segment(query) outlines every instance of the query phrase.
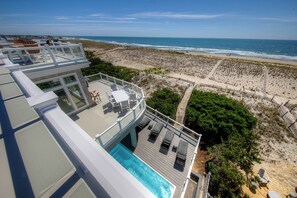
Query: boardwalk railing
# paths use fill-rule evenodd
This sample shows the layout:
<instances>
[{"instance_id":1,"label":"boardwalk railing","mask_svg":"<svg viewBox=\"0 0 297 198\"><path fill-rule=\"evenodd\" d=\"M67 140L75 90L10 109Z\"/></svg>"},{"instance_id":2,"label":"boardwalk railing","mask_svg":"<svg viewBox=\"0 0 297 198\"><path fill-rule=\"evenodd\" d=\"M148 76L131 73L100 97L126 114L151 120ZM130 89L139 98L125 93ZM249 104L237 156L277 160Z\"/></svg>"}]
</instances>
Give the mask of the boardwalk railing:
<instances>
[{"instance_id":1,"label":"boardwalk railing","mask_svg":"<svg viewBox=\"0 0 297 198\"><path fill-rule=\"evenodd\" d=\"M102 73L98 73L93 75L87 76L88 80L88 82L97 81L108 84L113 83L118 84L116 85L120 87L127 86L137 94L138 102L133 108L122 117L118 119L117 120L117 121L104 131L101 133L96 135L95 139L101 146L105 148L115 140L130 127L130 125L134 123L144 112L146 108L146 104L144 98L144 94L142 89L136 85L114 77Z\"/></svg>"},{"instance_id":2,"label":"boardwalk railing","mask_svg":"<svg viewBox=\"0 0 297 198\"><path fill-rule=\"evenodd\" d=\"M85 55L83 48L81 44L74 44L66 43L68 44L55 45L47 46L49 45L39 46L34 46L38 44L30 44L29 47L24 47L20 45L22 47L4 48L0 49L3 54L7 54L8 58L15 64L20 64L19 67L27 67L31 65L38 64L38 66L47 65L51 64L55 66L65 65L69 62L72 63L76 63L84 61L87 61Z\"/></svg>"}]
</instances>

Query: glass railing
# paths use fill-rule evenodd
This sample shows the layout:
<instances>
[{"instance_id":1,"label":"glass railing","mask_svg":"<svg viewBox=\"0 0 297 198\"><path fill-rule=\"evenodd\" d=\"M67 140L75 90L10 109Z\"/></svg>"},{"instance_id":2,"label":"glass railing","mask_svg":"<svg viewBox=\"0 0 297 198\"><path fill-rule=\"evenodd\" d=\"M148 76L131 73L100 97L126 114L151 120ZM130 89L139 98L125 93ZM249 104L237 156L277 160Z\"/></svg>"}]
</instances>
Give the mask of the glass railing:
<instances>
[{"instance_id":1,"label":"glass railing","mask_svg":"<svg viewBox=\"0 0 297 198\"><path fill-rule=\"evenodd\" d=\"M125 86L128 86L130 90L132 90L136 93L138 102L137 103L134 107L129 110L124 116L120 118L112 125L100 134L97 134L95 139L101 146L105 148L116 139L130 127L130 125L134 123L144 112L146 108L146 106L144 98L144 94L142 89L136 85L114 77L102 73L98 73L93 75L87 76L88 83L95 81L98 81L109 85L114 83L115 84L119 87L121 88Z\"/></svg>"},{"instance_id":2,"label":"glass railing","mask_svg":"<svg viewBox=\"0 0 297 198\"><path fill-rule=\"evenodd\" d=\"M22 44L15 46L13 45L9 48L4 48L0 49L2 53L7 55L11 62L15 64L19 64L20 68L32 66L37 65L39 66L52 64L54 66L64 65L68 63L87 61L85 55L83 48L81 44L72 44L70 43L58 45L53 43L51 46L46 45L42 46L38 46L38 44L22 45Z\"/></svg>"}]
</instances>

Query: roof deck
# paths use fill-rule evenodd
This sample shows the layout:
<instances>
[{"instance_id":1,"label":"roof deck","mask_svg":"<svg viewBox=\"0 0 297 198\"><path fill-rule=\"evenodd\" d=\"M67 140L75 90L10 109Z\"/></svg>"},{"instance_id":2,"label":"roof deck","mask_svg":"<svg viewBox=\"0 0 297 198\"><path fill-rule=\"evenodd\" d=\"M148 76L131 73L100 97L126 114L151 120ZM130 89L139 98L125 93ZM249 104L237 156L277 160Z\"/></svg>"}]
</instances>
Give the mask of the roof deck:
<instances>
[{"instance_id":1,"label":"roof deck","mask_svg":"<svg viewBox=\"0 0 297 198\"><path fill-rule=\"evenodd\" d=\"M6 55L13 64L8 66L11 69L20 69L24 71L28 70L49 68L54 67L61 67L71 65L72 69L76 65L82 65L81 68L89 66L84 53L82 45L80 44L64 43L60 42L58 43L52 43L50 46L46 45L42 46L39 44L32 44L28 45L24 44L13 44L1 49L0 50L4 55Z\"/></svg>"},{"instance_id":2,"label":"roof deck","mask_svg":"<svg viewBox=\"0 0 297 198\"><path fill-rule=\"evenodd\" d=\"M159 113L159 112L148 107L148 109L145 114L147 116L152 120L150 123L160 122L164 124L164 126L162 130L156 139L150 138L150 133L149 124L144 128L137 133L137 137L138 139L136 148L131 147L125 140L123 142L134 154L140 158L151 167L160 174L164 177L176 187L173 197L181 197L185 190L189 179L189 177L199 144L200 140L200 135L192 131L182 131L174 126L174 124L181 125L177 123L170 119L160 117L164 114ZM188 145L186 162L184 166L175 163L176 157L176 149L172 148L178 146L180 140L186 141ZM168 129L175 133L173 140L169 148L167 149L161 146L164 137L167 130Z\"/></svg>"},{"instance_id":3,"label":"roof deck","mask_svg":"<svg viewBox=\"0 0 297 198\"><path fill-rule=\"evenodd\" d=\"M93 138L95 139L96 135L102 133L119 119L126 115L127 112L120 112L118 108L117 109L113 109L109 102L108 97L107 99L106 93L111 94L111 90L110 86L104 83L99 81L89 83L88 91L90 92L95 91L100 93L100 95L101 101L98 101L95 105L95 106L89 108L73 116L72 115L73 120Z\"/></svg>"},{"instance_id":4,"label":"roof deck","mask_svg":"<svg viewBox=\"0 0 297 198\"><path fill-rule=\"evenodd\" d=\"M100 73L95 75L89 76L89 85L88 89L90 92L94 91L99 92L101 101L99 99L95 106L89 108L73 116L72 115L72 119L85 131L93 138L98 140L101 145L105 146L113 138L120 132L124 131L129 125L139 118L142 114L145 108L145 104L142 90L137 86L119 79L109 76L105 74ZM110 86L112 84L116 84L119 90L123 89L124 86L128 86L130 91L136 93L137 97L137 100L134 104L130 103L130 108L127 110L121 111L120 107L113 108L109 100L107 95L111 94L112 90Z\"/></svg>"}]
</instances>

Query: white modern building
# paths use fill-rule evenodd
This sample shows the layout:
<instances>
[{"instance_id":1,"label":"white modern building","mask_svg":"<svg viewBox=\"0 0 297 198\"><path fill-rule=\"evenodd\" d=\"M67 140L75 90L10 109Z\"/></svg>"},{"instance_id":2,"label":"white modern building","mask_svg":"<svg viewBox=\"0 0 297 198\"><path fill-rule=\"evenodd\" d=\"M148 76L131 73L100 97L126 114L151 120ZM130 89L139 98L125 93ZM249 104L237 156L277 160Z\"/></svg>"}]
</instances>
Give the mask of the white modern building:
<instances>
[{"instance_id":1,"label":"white modern building","mask_svg":"<svg viewBox=\"0 0 297 198\"><path fill-rule=\"evenodd\" d=\"M184 197L190 184L191 171L201 136L193 131L151 108L146 106L144 93L140 87L131 83L100 73L85 78L80 70L89 66L81 44L65 43L60 42L49 45L40 45L31 47L5 42L4 48L0 49L0 171L1 178L0 187L0 197L173 197ZM181 141L188 146L184 148L183 166L176 162ZM168 148L164 149L162 145L167 137L167 131L173 132ZM151 134L156 128L157 122L161 127L156 138L150 138ZM150 121L144 125L138 126L145 119Z\"/></svg>"}]
</instances>

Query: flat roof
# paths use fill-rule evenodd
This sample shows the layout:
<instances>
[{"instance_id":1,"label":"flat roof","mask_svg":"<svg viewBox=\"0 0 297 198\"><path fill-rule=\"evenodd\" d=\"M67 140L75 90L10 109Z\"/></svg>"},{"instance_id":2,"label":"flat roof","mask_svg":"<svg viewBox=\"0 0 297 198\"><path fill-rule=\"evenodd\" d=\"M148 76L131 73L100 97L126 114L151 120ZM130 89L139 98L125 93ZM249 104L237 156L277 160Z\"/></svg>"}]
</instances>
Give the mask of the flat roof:
<instances>
[{"instance_id":1,"label":"flat roof","mask_svg":"<svg viewBox=\"0 0 297 198\"><path fill-rule=\"evenodd\" d=\"M0 89L2 96L3 100L7 100L11 98L17 97L23 95L23 94L19 87L16 83L10 83L6 84L0 85Z\"/></svg>"},{"instance_id":2,"label":"flat roof","mask_svg":"<svg viewBox=\"0 0 297 198\"><path fill-rule=\"evenodd\" d=\"M69 198L81 198L96 197L87 185L83 179L80 179L79 181L75 183L71 189L62 197Z\"/></svg>"},{"instance_id":3,"label":"flat roof","mask_svg":"<svg viewBox=\"0 0 297 198\"><path fill-rule=\"evenodd\" d=\"M1 74L9 70L0 66L0 78L1 83L7 83L0 85L0 151L0 173L1 177L0 188L1 195L5 197L17 197L21 196L30 197L46 197L55 196L62 197L80 178L75 167L68 157L65 152L52 134L52 128L48 128L45 124L43 118L40 118L34 108L30 106L22 91L17 84L20 81L14 82L9 82L14 80L10 74ZM84 183L85 187L80 188L83 190L85 188L90 189L86 183ZM27 80L24 84L28 84Z\"/></svg>"},{"instance_id":4,"label":"flat roof","mask_svg":"<svg viewBox=\"0 0 297 198\"><path fill-rule=\"evenodd\" d=\"M3 67L0 67L0 75L7 74L11 73L10 72L7 68Z\"/></svg>"},{"instance_id":5,"label":"flat roof","mask_svg":"<svg viewBox=\"0 0 297 198\"><path fill-rule=\"evenodd\" d=\"M1 161L0 172L1 177L0 188L1 196L6 197L15 197L15 192L13 186L12 178L8 161L6 151L5 144L3 139L0 139L0 163ZM4 181L6 182L3 182Z\"/></svg>"},{"instance_id":6,"label":"flat roof","mask_svg":"<svg viewBox=\"0 0 297 198\"><path fill-rule=\"evenodd\" d=\"M0 76L0 85L9 83L14 82L14 81L10 74L4 74Z\"/></svg>"},{"instance_id":7,"label":"flat roof","mask_svg":"<svg viewBox=\"0 0 297 198\"><path fill-rule=\"evenodd\" d=\"M64 184L59 181L68 176L69 172L73 174L74 166L70 162L64 153L50 133L46 126L42 121L38 121L38 122L31 125L20 130L15 133L15 137L30 181L35 197L40 197L50 189L54 183L56 185L60 182L60 186Z\"/></svg>"},{"instance_id":8,"label":"flat roof","mask_svg":"<svg viewBox=\"0 0 297 198\"><path fill-rule=\"evenodd\" d=\"M11 124L12 128L14 129L30 122L37 119L39 117L35 110L29 106L29 105L25 97L24 96L20 96L22 97L15 98L4 102Z\"/></svg>"}]
</instances>

